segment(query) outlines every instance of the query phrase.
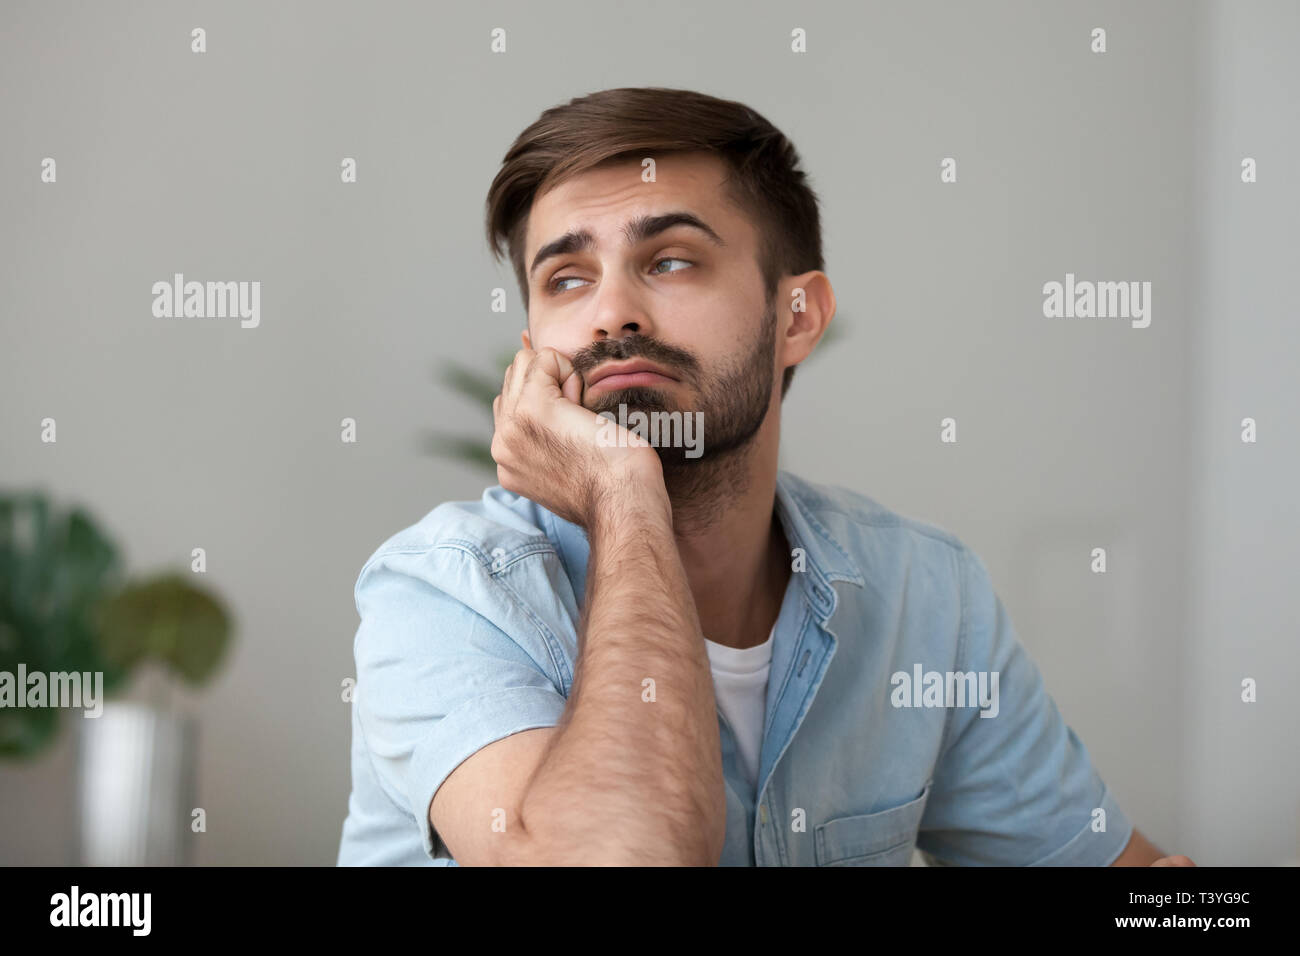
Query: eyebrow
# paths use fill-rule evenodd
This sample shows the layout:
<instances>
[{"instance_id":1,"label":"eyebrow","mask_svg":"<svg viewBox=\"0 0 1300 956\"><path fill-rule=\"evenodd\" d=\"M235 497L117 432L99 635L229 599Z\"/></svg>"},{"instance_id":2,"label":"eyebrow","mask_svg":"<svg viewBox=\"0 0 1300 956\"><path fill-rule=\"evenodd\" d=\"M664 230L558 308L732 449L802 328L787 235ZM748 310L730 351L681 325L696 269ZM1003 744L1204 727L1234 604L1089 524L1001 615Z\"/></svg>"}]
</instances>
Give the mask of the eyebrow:
<instances>
[{"instance_id":1,"label":"eyebrow","mask_svg":"<svg viewBox=\"0 0 1300 956\"><path fill-rule=\"evenodd\" d=\"M635 245L677 226L689 226L701 232L718 247L727 245L716 231L695 215L684 211L676 211L654 216L640 216L625 224L623 233L629 246ZM534 258L529 270L530 280L544 261L553 257L589 250L595 246L595 239L590 231L583 229L568 232L541 247Z\"/></svg>"}]
</instances>

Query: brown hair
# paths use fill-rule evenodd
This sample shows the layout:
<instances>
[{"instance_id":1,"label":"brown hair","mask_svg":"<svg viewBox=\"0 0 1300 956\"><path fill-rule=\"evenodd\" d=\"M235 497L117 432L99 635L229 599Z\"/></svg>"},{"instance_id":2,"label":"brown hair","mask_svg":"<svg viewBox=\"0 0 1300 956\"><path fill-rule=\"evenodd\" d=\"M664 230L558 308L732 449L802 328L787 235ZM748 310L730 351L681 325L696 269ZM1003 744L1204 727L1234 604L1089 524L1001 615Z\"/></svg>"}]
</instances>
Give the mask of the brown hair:
<instances>
[{"instance_id":1,"label":"brown hair","mask_svg":"<svg viewBox=\"0 0 1300 956\"><path fill-rule=\"evenodd\" d=\"M687 90L655 87L612 89L596 92L544 111L510 146L488 192L486 224L491 252L499 262L505 247L528 308L529 292L524 259L524 240L528 217L535 196L603 162L669 152L709 151L720 155L732 170L725 184L731 199L750 216L761 234L760 263L767 302L773 301L780 277L824 268L818 199L799 166L799 155L789 140L760 114L743 104ZM795 370L793 365L784 371L782 398L788 390Z\"/></svg>"}]
</instances>

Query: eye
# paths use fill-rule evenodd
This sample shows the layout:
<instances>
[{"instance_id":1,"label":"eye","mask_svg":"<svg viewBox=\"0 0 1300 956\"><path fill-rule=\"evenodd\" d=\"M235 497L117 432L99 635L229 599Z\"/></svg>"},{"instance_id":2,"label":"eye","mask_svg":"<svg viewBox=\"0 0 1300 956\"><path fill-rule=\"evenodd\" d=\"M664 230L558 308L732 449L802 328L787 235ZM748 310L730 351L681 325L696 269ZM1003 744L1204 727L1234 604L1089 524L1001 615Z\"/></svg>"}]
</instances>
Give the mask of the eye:
<instances>
[{"instance_id":1,"label":"eye","mask_svg":"<svg viewBox=\"0 0 1300 956\"><path fill-rule=\"evenodd\" d=\"M668 274L664 272L657 271L659 264L666 262L679 262L686 263L688 266L692 264L687 260L671 257L665 257L656 261L654 271L658 274ZM674 272L679 270L669 270Z\"/></svg>"},{"instance_id":2,"label":"eye","mask_svg":"<svg viewBox=\"0 0 1300 956\"><path fill-rule=\"evenodd\" d=\"M580 277L572 276L563 276L552 279L548 284L548 288L550 292L555 293L567 291L569 289L557 288L557 284L569 281L581 281Z\"/></svg>"},{"instance_id":3,"label":"eye","mask_svg":"<svg viewBox=\"0 0 1300 956\"><path fill-rule=\"evenodd\" d=\"M556 294L570 290L560 285L569 281L585 281L581 277L573 276L557 276L548 282L547 288L550 293ZM664 262L676 262L683 263L689 266L694 265L688 260L672 257L662 257L655 262L652 272L657 275L663 275L682 270L675 270L662 271L657 268Z\"/></svg>"}]
</instances>

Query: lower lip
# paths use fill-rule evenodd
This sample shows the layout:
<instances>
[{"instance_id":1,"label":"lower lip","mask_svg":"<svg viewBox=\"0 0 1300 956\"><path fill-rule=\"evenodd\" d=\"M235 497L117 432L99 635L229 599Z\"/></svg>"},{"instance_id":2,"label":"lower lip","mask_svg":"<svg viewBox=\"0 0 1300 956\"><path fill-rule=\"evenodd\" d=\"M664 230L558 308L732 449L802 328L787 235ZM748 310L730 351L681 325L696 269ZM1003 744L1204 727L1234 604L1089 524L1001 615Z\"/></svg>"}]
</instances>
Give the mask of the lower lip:
<instances>
[{"instance_id":1,"label":"lower lip","mask_svg":"<svg viewBox=\"0 0 1300 956\"><path fill-rule=\"evenodd\" d=\"M643 371L639 372L614 374L601 378L589 387L594 388L608 388L612 389L632 387L660 385L674 382L675 380L657 373Z\"/></svg>"}]
</instances>

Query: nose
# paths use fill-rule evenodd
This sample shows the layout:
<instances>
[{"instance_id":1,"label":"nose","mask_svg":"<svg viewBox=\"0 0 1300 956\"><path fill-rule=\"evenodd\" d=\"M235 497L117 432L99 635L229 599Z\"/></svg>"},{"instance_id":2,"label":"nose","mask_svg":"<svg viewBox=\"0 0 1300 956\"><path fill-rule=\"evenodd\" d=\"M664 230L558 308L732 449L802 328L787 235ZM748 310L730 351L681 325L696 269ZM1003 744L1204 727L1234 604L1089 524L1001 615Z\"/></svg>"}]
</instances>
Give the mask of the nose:
<instances>
[{"instance_id":1,"label":"nose","mask_svg":"<svg viewBox=\"0 0 1300 956\"><path fill-rule=\"evenodd\" d=\"M654 336L653 323L633 279L607 272L602 278L600 285L592 299L592 311L590 323L590 335L593 340L625 337L636 334Z\"/></svg>"}]
</instances>

